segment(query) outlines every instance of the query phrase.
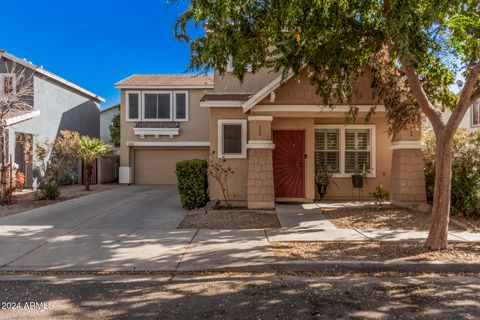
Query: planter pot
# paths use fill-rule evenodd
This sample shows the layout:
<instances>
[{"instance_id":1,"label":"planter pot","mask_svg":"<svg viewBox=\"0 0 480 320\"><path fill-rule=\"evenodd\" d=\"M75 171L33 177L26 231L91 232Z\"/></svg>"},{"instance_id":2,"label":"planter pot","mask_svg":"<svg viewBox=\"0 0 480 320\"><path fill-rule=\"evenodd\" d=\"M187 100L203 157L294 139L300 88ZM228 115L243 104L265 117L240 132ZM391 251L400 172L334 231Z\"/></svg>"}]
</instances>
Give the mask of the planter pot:
<instances>
[{"instance_id":1,"label":"planter pot","mask_svg":"<svg viewBox=\"0 0 480 320\"><path fill-rule=\"evenodd\" d=\"M327 192L327 185L319 184L317 184L317 191L320 196L320 200L322 200Z\"/></svg>"},{"instance_id":2,"label":"planter pot","mask_svg":"<svg viewBox=\"0 0 480 320\"><path fill-rule=\"evenodd\" d=\"M362 188L363 186L363 176L359 174L351 175L353 188Z\"/></svg>"}]
</instances>

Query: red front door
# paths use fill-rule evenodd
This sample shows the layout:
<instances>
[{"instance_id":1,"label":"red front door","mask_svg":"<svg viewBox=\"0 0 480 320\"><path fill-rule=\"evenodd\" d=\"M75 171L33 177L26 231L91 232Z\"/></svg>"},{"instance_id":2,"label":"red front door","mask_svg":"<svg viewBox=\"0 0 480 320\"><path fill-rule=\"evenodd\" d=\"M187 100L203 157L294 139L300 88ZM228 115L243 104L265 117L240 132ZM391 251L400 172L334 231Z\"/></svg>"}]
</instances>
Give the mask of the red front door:
<instances>
[{"instance_id":1,"label":"red front door","mask_svg":"<svg viewBox=\"0 0 480 320\"><path fill-rule=\"evenodd\" d=\"M305 173L304 169L305 159L305 138L304 131L273 131L273 137L275 148L273 154L274 178L275 196L282 198L304 198L305 184Z\"/></svg>"}]
</instances>

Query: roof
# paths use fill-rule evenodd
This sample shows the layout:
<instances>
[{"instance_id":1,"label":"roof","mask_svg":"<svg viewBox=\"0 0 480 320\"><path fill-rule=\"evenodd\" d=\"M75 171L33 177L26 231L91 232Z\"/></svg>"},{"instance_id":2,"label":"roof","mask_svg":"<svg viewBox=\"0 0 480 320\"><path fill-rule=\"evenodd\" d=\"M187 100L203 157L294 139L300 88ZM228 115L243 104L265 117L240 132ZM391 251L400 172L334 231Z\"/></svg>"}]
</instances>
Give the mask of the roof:
<instances>
[{"instance_id":1,"label":"roof","mask_svg":"<svg viewBox=\"0 0 480 320\"><path fill-rule=\"evenodd\" d=\"M106 100L100 96L93 93L59 76L44 69L40 66L34 65L34 64L23 59L21 59L15 56L10 54L5 50L0 50L0 58L2 57L32 70L37 73L61 83L66 86L91 98L97 101L101 102L105 102Z\"/></svg>"},{"instance_id":2,"label":"roof","mask_svg":"<svg viewBox=\"0 0 480 320\"><path fill-rule=\"evenodd\" d=\"M116 108L119 108L120 107L120 103L118 103L113 105L112 105L105 108L100 111L100 113Z\"/></svg>"},{"instance_id":3,"label":"roof","mask_svg":"<svg viewBox=\"0 0 480 320\"><path fill-rule=\"evenodd\" d=\"M178 74L135 74L115 84L115 87L120 88L143 88L147 87L158 88L213 88L213 80L211 76L207 75Z\"/></svg>"},{"instance_id":4,"label":"roof","mask_svg":"<svg viewBox=\"0 0 480 320\"><path fill-rule=\"evenodd\" d=\"M246 101L251 98L254 94L250 93L242 93L238 94L238 93L233 94L227 93L207 93L202 97L200 101L202 102L211 101Z\"/></svg>"}]
</instances>

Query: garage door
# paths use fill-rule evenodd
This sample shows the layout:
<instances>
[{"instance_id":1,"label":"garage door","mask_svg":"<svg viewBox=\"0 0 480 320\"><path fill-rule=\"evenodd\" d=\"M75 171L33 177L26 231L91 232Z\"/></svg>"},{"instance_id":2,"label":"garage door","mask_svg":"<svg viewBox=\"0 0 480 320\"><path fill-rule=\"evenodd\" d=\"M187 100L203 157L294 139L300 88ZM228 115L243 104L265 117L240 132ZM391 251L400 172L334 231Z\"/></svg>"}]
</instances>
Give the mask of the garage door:
<instances>
[{"instance_id":1,"label":"garage door","mask_svg":"<svg viewBox=\"0 0 480 320\"><path fill-rule=\"evenodd\" d=\"M136 184L176 184L176 179L175 170L176 162L183 160L198 159L207 159L209 154L209 149L184 149L180 150L164 149L135 149L135 167L134 178Z\"/></svg>"}]
</instances>

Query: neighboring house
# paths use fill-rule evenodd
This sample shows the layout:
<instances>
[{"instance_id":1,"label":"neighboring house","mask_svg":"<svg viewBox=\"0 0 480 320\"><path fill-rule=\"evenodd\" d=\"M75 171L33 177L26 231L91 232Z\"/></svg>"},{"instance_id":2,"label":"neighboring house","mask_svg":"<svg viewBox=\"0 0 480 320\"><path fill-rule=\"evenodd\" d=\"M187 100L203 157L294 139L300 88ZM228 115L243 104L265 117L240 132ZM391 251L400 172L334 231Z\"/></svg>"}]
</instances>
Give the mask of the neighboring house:
<instances>
[{"instance_id":1,"label":"neighboring house","mask_svg":"<svg viewBox=\"0 0 480 320\"><path fill-rule=\"evenodd\" d=\"M100 115L100 137L104 142L112 145L112 152L99 158L97 161L97 183L109 183L118 181L119 168L120 160L120 148L113 145L110 133L110 126L112 121L114 117L120 113L120 105L119 103L101 110Z\"/></svg>"},{"instance_id":2,"label":"neighboring house","mask_svg":"<svg viewBox=\"0 0 480 320\"><path fill-rule=\"evenodd\" d=\"M209 115L209 108L200 108L200 101L204 94L213 89L213 80L207 76L177 75L134 75L114 85L121 90L121 160L119 176L120 183L153 184L176 184L175 167L176 161L197 158L207 159L209 155L210 140Z\"/></svg>"},{"instance_id":3,"label":"neighboring house","mask_svg":"<svg viewBox=\"0 0 480 320\"><path fill-rule=\"evenodd\" d=\"M47 141L53 141L61 130L66 129L76 131L83 135L88 135L94 137L99 137L99 105L104 99L93 93L23 59L18 58L8 53L4 50L0 50L0 83L5 83L9 77L13 76L11 72L14 65L25 70L32 85L34 93L32 99L33 109L28 113L13 118L8 130L8 151L13 157L13 161L19 165L19 170L25 173L27 187L36 186L39 172L35 172L31 161L25 161L25 140L33 142L30 146ZM0 94L4 94L3 87L0 85ZM26 154L34 152L33 148ZM78 169L77 174L82 170Z\"/></svg>"},{"instance_id":4,"label":"neighboring house","mask_svg":"<svg viewBox=\"0 0 480 320\"><path fill-rule=\"evenodd\" d=\"M480 100L478 100L467 110L460 124L459 123L459 128L466 129L470 131L477 131L480 127ZM425 116L424 120L424 124L427 131L432 131L433 129L429 120ZM450 111L446 111L442 113L442 118L444 122L447 122L450 117L451 113Z\"/></svg>"},{"instance_id":5,"label":"neighboring house","mask_svg":"<svg viewBox=\"0 0 480 320\"><path fill-rule=\"evenodd\" d=\"M100 138L106 143L112 144L110 133L110 125L112 121L112 120L120 111L120 103L113 105L104 109L100 111Z\"/></svg>"},{"instance_id":6,"label":"neighboring house","mask_svg":"<svg viewBox=\"0 0 480 320\"><path fill-rule=\"evenodd\" d=\"M174 163L185 158L207 157L208 153L215 151L215 157L224 158L235 173L229 183L232 202L237 205L246 205L250 208L273 208L276 202L311 202L316 199L315 172L319 167L327 167L334 172L333 183L328 188L327 199L371 199L371 193L380 182L390 191L392 202L406 207L426 202L421 139L420 131L404 130L392 138L388 136L384 107L375 100L370 86L371 80L368 72L354 84L357 93L349 105L335 105L333 109L324 105L307 78L307 70L303 70L299 76L289 76L286 80L276 73L264 71L246 75L243 84L229 72L222 76L215 72L213 89L203 94L188 92L189 107L186 114L187 122L175 122L175 88L183 90L179 76L133 76L117 84L122 91L121 183L174 184ZM369 170L363 188L353 188L351 174ZM345 116L351 105L359 108L357 122L345 125ZM210 181L210 199L222 199L221 191L215 181ZM369 123L365 123L364 118L372 106L377 108ZM201 92L213 87L209 84L196 90ZM145 91L148 83L152 84L154 92ZM168 152L159 151L158 148L167 148ZM166 85L165 79L169 79L170 86Z\"/></svg>"}]
</instances>

